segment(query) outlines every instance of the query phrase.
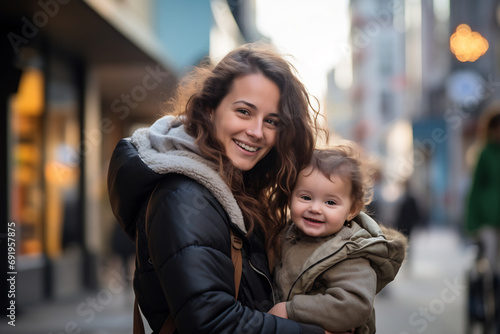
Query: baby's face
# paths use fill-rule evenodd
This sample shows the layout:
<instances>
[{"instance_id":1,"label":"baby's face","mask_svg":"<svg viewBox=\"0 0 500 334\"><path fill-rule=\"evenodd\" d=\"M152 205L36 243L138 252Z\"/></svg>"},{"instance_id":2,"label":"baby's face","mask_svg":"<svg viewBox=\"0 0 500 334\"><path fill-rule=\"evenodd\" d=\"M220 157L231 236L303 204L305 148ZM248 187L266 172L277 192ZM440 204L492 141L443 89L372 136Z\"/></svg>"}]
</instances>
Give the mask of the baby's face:
<instances>
[{"instance_id":1,"label":"baby's face","mask_svg":"<svg viewBox=\"0 0 500 334\"><path fill-rule=\"evenodd\" d=\"M298 180L290 201L291 218L295 225L307 235L315 237L331 235L339 231L343 226L345 221L351 219L355 216L352 209L351 190L351 184L336 175L331 175L330 178L325 177L322 172L308 167L299 174Z\"/></svg>"}]
</instances>

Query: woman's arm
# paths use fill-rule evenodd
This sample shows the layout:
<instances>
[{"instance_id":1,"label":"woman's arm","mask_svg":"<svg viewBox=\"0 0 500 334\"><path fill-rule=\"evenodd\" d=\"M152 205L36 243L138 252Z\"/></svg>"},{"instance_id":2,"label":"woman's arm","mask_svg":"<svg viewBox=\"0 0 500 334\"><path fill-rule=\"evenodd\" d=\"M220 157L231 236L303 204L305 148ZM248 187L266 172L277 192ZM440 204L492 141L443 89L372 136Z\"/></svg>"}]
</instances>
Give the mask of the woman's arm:
<instances>
[{"instance_id":1,"label":"woman's arm","mask_svg":"<svg viewBox=\"0 0 500 334\"><path fill-rule=\"evenodd\" d=\"M289 318L296 321L313 323L319 325L329 331L334 332L339 332L346 331L359 326L366 322L370 316L372 311L376 288L377 277L368 260L363 258L356 258L342 261L323 274L320 281L327 286L324 294L306 295L296 295L290 301L286 302L286 310Z\"/></svg>"},{"instance_id":2,"label":"woman's arm","mask_svg":"<svg viewBox=\"0 0 500 334\"><path fill-rule=\"evenodd\" d=\"M184 333L324 333L314 326L308 331L302 324L253 310L243 306L234 300L234 270L230 252L230 237L228 217L216 200L200 185L194 182L186 182L185 177L176 176L183 181L176 184L169 182L169 186L159 186L151 199L148 211L148 241L150 254L178 332Z\"/></svg>"}]
</instances>

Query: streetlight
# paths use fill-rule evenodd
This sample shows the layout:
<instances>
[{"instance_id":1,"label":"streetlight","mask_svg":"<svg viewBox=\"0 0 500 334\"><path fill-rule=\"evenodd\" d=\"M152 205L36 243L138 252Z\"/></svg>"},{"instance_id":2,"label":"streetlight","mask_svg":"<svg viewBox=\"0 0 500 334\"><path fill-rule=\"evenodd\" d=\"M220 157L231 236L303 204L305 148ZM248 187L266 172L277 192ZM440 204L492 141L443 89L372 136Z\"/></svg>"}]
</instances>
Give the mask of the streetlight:
<instances>
[{"instance_id":1,"label":"streetlight","mask_svg":"<svg viewBox=\"0 0 500 334\"><path fill-rule=\"evenodd\" d=\"M472 31L470 27L466 24L460 24L450 38L450 48L452 52L460 62L474 62L486 52L489 48L489 44L487 40L477 32Z\"/></svg>"}]
</instances>

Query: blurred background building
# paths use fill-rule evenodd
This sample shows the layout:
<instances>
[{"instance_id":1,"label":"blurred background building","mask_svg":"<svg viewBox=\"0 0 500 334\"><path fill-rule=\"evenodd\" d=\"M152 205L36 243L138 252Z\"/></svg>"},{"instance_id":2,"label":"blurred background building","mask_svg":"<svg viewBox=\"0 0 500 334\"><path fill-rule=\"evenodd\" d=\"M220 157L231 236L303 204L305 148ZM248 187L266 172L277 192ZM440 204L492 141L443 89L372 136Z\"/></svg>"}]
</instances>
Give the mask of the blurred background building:
<instances>
[{"instance_id":1,"label":"blurred background building","mask_svg":"<svg viewBox=\"0 0 500 334\"><path fill-rule=\"evenodd\" d=\"M472 164L465 158L474 140L478 117L487 104L500 97L498 77L498 11L498 0L469 1L465 0L450 1L442 0L386 1L350 0L349 7L351 22L349 44L340 49L350 57L352 76L338 76L339 67L329 74L329 88L326 101L330 126L342 136L361 142L366 149L380 157L383 174L381 196L384 203L384 221L391 223L394 218L394 207L403 193L404 185L408 179L427 215L428 224L461 227L464 211L464 200L468 187ZM467 25L461 37L453 40L463 52L473 53L473 37L479 41L477 56L461 56L452 52L452 36L461 24Z\"/></svg>"},{"instance_id":2,"label":"blurred background building","mask_svg":"<svg viewBox=\"0 0 500 334\"><path fill-rule=\"evenodd\" d=\"M16 303L19 308L65 298L89 289L97 289L104 284L99 273L111 251L111 240L116 223L109 207L106 188L107 163L116 143L139 127L151 123L162 114L162 103L168 100L181 76L208 56L216 60L238 45L259 40L280 44L261 32L257 24L259 13L258 0L143 0L23 0L0 3L0 25L2 36L0 100L2 104L0 151L3 163L0 168L0 186L3 190L0 213L2 222L15 222L16 244ZM420 204L426 225L450 227L460 231L463 222L465 198L469 184L477 120L485 105L500 97L498 42L500 9L498 0L346 0L346 14L350 19L348 42L334 46L342 59L325 77L328 86L323 96L318 96L331 130L340 136L357 141L380 158L381 179L377 198L381 220L394 225L396 208L408 183ZM283 11L274 15L288 15L286 9L299 2L282 2ZM1 292L2 306L8 303L7 293ZM10 271L4 260L1 275ZM329 41L325 39L316 51L328 46ZM297 36L295 43L299 44L307 37ZM2 254L6 254L6 243L1 242ZM3 223L1 234L8 232Z\"/></svg>"}]
</instances>

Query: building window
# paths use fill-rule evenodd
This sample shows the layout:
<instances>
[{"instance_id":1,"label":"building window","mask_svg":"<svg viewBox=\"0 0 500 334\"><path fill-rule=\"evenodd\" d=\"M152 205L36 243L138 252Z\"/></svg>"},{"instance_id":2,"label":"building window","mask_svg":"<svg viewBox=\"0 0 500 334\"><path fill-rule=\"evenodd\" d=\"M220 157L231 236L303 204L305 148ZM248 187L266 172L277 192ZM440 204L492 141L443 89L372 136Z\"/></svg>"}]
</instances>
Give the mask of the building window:
<instances>
[{"instance_id":1,"label":"building window","mask_svg":"<svg viewBox=\"0 0 500 334\"><path fill-rule=\"evenodd\" d=\"M17 251L22 255L34 255L41 254L43 250L43 234L42 230L43 214L43 208L42 157L43 148L42 125L42 117L44 105L44 77L42 72L38 67L30 66L24 69L21 77L17 94L13 95L9 104L10 114L11 148L10 165L12 177L10 191L10 211L12 219L18 224L18 235L20 242L20 246Z\"/></svg>"}]
</instances>

